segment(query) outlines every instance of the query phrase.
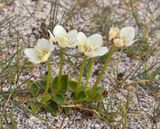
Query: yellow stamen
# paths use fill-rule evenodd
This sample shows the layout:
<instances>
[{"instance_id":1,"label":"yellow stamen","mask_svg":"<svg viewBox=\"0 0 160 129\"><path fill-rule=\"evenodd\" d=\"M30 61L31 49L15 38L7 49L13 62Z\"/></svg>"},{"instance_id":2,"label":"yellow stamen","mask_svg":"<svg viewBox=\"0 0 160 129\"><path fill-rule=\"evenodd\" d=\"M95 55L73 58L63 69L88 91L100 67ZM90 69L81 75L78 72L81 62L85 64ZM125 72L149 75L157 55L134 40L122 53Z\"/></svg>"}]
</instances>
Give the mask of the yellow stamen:
<instances>
[{"instance_id":1,"label":"yellow stamen","mask_svg":"<svg viewBox=\"0 0 160 129\"><path fill-rule=\"evenodd\" d=\"M36 52L37 57L41 60L44 61L46 61L47 60L49 56L48 51L49 53L49 49L48 48L40 49L36 47L34 48Z\"/></svg>"},{"instance_id":2,"label":"yellow stamen","mask_svg":"<svg viewBox=\"0 0 160 129\"><path fill-rule=\"evenodd\" d=\"M69 46L70 45L72 40L70 39L72 38L66 37L58 36L57 35L56 40L59 44L66 44L64 45Z\"/></svg>"},{"instance_id":3,"label":"yellow stamen","mask_svg":"<svg viewBox=\"0 0 160 129\"><path fill-rule=\"evenodd\" d=\"M83 52L87 52L92 51L96 49L93 45L93 43L90 43L90 46L85 43L81 43L83 44L79 44L78 46Z\"/></svg>"}]
</instances>

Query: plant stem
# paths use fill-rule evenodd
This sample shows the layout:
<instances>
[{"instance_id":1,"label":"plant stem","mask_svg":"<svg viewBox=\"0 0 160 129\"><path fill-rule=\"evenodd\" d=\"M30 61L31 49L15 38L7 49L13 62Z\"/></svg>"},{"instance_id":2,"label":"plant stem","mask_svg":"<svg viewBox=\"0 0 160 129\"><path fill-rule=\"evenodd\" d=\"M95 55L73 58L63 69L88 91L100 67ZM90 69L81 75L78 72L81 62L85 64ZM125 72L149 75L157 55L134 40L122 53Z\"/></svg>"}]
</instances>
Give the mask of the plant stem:
<instances>
[{"instance_id":1,"label":"plant stem","mask_svg":"<svg viewBox=\"0 0 160 129\"><path fill-rule=\"evenodd\" d=\"M85 91L88 87L89 79L91 75L92 69L94 63L94 59L96 58L91 58L91 61L87 70L86 82L84 87L85 89Z\"/></svg>"},{"instance_id":2,"label":"plant stem","mask_svg":"<svg viewBox=\"0 0 160 129\"><path fill-rule=\"evenodd\" d=\"M80 90L80 87L82 82L82 78L84 70L84 68L87 58L85 55L81 65L80 72L78 79L78 81L76 89L76 94L78 94Z\"/></svg>"},{"instance_id":3,"label":"plant stem","mask_svg":"<svg viewBox=\"0 0 160 129\"><path fill-rule=\"evenodd\" d=\"M63 65L64 55L64 48L61 49L60 58L60 62L59 71L58 84L58 86L61 80L62 74Z\"/></svg>"},{"instance_id":4,"label":"plant stem","mask_svg":"<svg viewBox=\"0 0 160 129\"><path fill-rule=\"evenodd\" d=\"M44 93L45 96L48 92L51 81L51 69L50 60L49 58L47 63L48 65L48 70L47 83Z\"/></svg>"},{"instance_id":5,"label":"plant stem","mask_svg":"<svg viewBox=\"0 0 160 129\"><path fill-rule=\"evenodd\" d=\"M125 103L123 106L122 121L122 129L126 129L127 121L127 111Z\"/></svg>"},{"instance_id":6,"label":"plant stem","mask_svg":"<svg viewBox=\"0 0 160 129\"><path fill-rule=\"evenodd\" d=\"M113 46L110 51L108 55L102 68L97 78L95 83L94 84L92 89L95 90L97 86L100 81L102 76L106 69L110 61L112 56L114 53L116 49L116 48L117 47Z\"/></svg>"}]
</instances>

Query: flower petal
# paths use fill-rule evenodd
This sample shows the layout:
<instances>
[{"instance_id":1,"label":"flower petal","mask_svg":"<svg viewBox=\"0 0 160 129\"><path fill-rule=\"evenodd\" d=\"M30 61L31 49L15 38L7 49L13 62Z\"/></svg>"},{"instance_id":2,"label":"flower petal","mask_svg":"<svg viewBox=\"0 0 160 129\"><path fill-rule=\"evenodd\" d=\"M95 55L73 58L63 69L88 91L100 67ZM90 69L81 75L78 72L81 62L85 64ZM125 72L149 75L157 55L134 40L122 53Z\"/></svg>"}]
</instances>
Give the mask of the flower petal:
<instances>
[{"instance_id":1,"label":"flower petal","mask_svg":"<svg viewBox=\"0 0 160 129\"><path fill-rule=\"evenodd\" d=\"M106 47L99 47L101 48L97 48L96 50L85 53L85 55L91 57L92 58L98 56L102 56L108 52L108 48Z\"/></svg>"},{"instance_id":2,"label":"flower petal","mask_svg":"<svg viewBox=\"0 0 160 129\"><path fill-rule=\"evenodd\" d=\"M103 56L104 54L108 53L108 48L106 47L99 47L101 48L97 48L96 51L97 52L99 56Z\"/></svg>"},{"instance_id":3,"label":"flower petal","mask_svg":"<svg viewBox=\"0 0 160 129\"><path fill-rule=\"evenodd\" d=\"M54 45L47 40L43 38L42 38L37 41L37 45L35 47L39 49L39 50L48 49L50 51L54 50Z\"/></svg>"},{"instance_id":4,"label":"flower petal","mask_svg":"<svg viewBox=\"0 0 160 129\"><path fill-rule=\"evenodd\" d=\"M132 41L134 39L135 35L135 29L132 27L125 27L121 29L120 32L121 33L122 33L125 38L126 39L128 43Z\"/></svg>"},{"instance_id":5,"label":"flower petal","mask_svg":"<svg viewBox=\"0 0 160 129\"><path fill-rule=\"evenodd\" d=\"M118 47L122 47L126 44L124 44L124 40L122 39L116 38L118 39L114 39L114 41L113 41L115 46Z\"/></svg>"},{"instance_id":6,"label":"flower petal","mask_svg":"<svg viewBox=\"0 0 160 129\"><path fill-rule=\"evenodd\" d=\"M66 36L67 34L66 30L60 25L56 25L53 30L53 31L54 36L61 36L59 37L63 36Z\"/></svg>"},{"instance_id":7,"label":"flower petal","mask_svg":"<svg viewBox=\"0 0 160 129\"><path fill-rule=\"evenodd\" d=\"M30 59L28 60L34 64L38 64L42 62L39 60L34 60L31 58L29 58Z\"/></svg>"},{"instance_id":8,"label":"flower petal","mask_svg":"<svg viewBox=\"0 0 160 129\"><path fill-rule=\"evenodd\" d=\"M36 59L36 53L34 49L32 48L26 48L24 51L25 55L29 58L33 58L32 57Z\"/></svg>"},{"instance_id":9,"label":"flower petal","mask_svg":"<svg viewBox=\"0 0 160 129\"><path fill-rule=\"evenodd\" d=\"M76 47L77 43L76 44L77 34L78 34L77 30L74 29L74 30L69 31L68 33L68 37L72 40L70 46L71 47Z\"/></svg>"},{"instance_id":10,"label":"flower petal","mask_svg":"<svg viewBox=\"0 0 160 129\"><path fill-rule=\"evenodd\" d=\"M99 55L97 56L102 56L107 53L108 53L108 48L106 47L101 47L99 48L98 48L94 51Z\"/></svg>"},{"instance_id":11,"label":"flower petal","mask_svg":"<svg viewBox=\"0 0 160 129\"><path fill-rule=\"evenodd\" d=\"M96 57L98 56L96 52L95 51L92 51L84 53L85 55L91 58Z\"/></svg>"},{"instance_id":12,"label":"flower petal","mask_svg":"<svg viewBox=\"0 0 160 129\"><path fill-rule=\"evenodd\" d=\"M39 58L38 58L34 49L32 48L26 48L24 51L25 55L28 57L31 62L35 64L39 64L41 62Z\"/></svg>"},{"instance_id":13,"label":"flower petal","mask_svg":"<svg viewBox=\"0 0 160 129\"><path fill-rule=\"evenodd\" d=\"M109 31L109 41L113 40L114 39L118 36L120 31L119 30L117 27L111 27Z\"/></svg>"},{"instance_id":14,"label":"flower petal","mask_svg":"<svg viewBox=\"0 0 160 129\"><path fill-rule=\"evenodd\" d=\"M85 51L84 48L85 47L81 44L78 45L78 50L82 53L86 52Z\"/></svg>"},{"instance_id":15,"label":"flower petal","mask_svg":"<svg viewBox=\"0 0 160 129\"><path fill-rule=\"evenodd\" d=\"M54 36L53 35L50 30L48 30L50 37L49 41L51 42L55 42L56 41Z\"/></svg>"},{"instance_id":16,"label":"flower petal","mask_svg":"<svg viewBox=\"0 0 160 129\"><path fill-rule=\"evenodd\" d=\"M87 39L86 35L82 32L79 32L77 36L77 40L78 44L86 43Z\"/></svg>"},{"instance_id":17,"label":"flower petal","mask_svg":"<svg viewBox=\"0 0 160 129\"><path fill-rule=\"evenodd\" d=\"M78 31L74 29L74 30L69 31L68 34L69 38L73 39L71 40L74 41L75 41L77 37L78 32L76 32Z\"/></svg>"},{"instance_id":18,"label":"flower petal","mask_svg":"<svg viewBox=\"0 0 160 129\"><path fill-rule=\"evenodd\" d=\"M49 41L43 38L39 39L38 39L36 47L44 49L44 48L48 48L48 44L50 44L47 42Z\"/></svg>"},{"instance_id":19,"label":"flower petal","mask_svg":"<svg viewBox=\"0 0 160 129\"><path fill-rule=\"evenodd\" d=\"M102 46L103 44L103 40L101 35L99 34L94 34L89 37L87 38L90 40L89 43L90 41L93 42L94 47L97 48Z\"/></svg>"},{"instance_id":20,"label":"flower petal","mask_svg":"<svg viewBox=\"0 0 160 129\"><path fill-rule=\"evenodd\" d=\"M56 47L51 43L50 42L48 47L50 47L48 49L50 54L54 49Z\"/></svg>"},{"instance_id":21,"label":"flower petal","mask_svg":"<svg viewBox=\"0 0 160 129\"><path fill-rule=\"evenodd\" d=\"M69 44L66 42L58 42L58 45L63 48L69 47Z\"/></svg>"}]
</instances>

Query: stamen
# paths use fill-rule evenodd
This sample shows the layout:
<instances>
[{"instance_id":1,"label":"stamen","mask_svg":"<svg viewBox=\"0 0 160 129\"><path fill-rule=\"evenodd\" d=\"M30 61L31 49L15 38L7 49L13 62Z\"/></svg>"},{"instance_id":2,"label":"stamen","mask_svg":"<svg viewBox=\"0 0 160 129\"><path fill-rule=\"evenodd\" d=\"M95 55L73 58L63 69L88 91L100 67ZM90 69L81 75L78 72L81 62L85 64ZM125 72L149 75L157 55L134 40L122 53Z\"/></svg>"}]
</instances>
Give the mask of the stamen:
<instances>
[{"instance_id":1,"label":"stamen","mask_svg":"<svg viewBox=\"0 0 160 129\"><path fill-rule=\"evenodd\" d=\"M58 36L57 38L56 36L56 41L59 43L64 43L68 45L72 44L71 43L71 38L67 37Z\"/></svg>"},{"instance_id":2,"label":"stamen","mask_svg":"<svg viewBox=\"0 0 160 129\"><path fill-rule=\"evenodd\" d=\"M33 49L35 49L37 57L40 59L43 59L46 54L48 54L49 51L48 48L44 48L40 50L40 49L36 47Z\"/></svg>"}]
</instances>

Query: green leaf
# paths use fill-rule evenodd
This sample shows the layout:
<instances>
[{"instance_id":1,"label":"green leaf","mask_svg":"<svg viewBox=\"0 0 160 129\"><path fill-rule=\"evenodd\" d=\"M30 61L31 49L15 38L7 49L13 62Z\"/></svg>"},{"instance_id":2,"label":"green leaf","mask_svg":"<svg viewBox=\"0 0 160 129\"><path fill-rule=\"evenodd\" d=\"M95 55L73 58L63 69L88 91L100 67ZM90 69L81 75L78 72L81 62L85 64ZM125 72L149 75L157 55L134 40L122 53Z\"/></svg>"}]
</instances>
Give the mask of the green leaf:
<instances>
[{"instance_id":1,"label":"green leaf","mask_svg":"<svg viewBox=\"0 0 160 129\"><path fill-rule=\"evenodd\" d=\"M39 111L42 106L42 104L37 102L32 103L34 102L32 102L29 104L33 113L37 113Z\"/></svg>"},{"instance_id":2,"label":"green leaf","mask_svg":"<svg viewBox=\"0 0 160 129\"><path fill-rule=\"evenodd\" d=\"M58 105L53 101L51 101L47 104L49 105L43 105L43 108L47 111L51 113L56 113L57 109L58 109Z\"/></svg>"},{"instance_id":3,"label":"green leaf","mask_svg":"<svg viewBox=\"0 0 160 129\"><path fill-rule=\"evenodd\" d=\"M63 75L61 78L60 84L58 85L56 86L58 86L57 91L54 97L54 101L58 104L60 105L64 104L64 102L65 94L68 88L68 76L67 75ZM57 77L57 80L55 81L57 84L58 79Z\"/></svg>"},{"instance_id":4,"label":"green leaf","mask_svg":"<svg viewBox=\"0 0 160 129\"><path fill-rule=\"evenodd\" d=\"M38 97L40 98L42 104L47 104L49 100L50 101L52 99L51 95L47 94L44 94Z\"/></svg>"},{"instance_id":5,"label":"green leaf","mask_svg":"<svg viewBox=\"0 0 160 129\"><path fill-rule=\"evenodd\" d=\"M60 105L64 104L64 94L59 94L61 93L57 94L54 98L54 101L58 104Z\"/></svg>"},{"instance_id":6,"label":"green leaf","mask_svg":"<svg viewBox=\"0 0 160 129\"><path fill-rule=\"evenodd\" d=\"M31 96L36 97L38 95L40 88L38 84L35 83L37 82L31 81L29 83L29 92L33 95Z\"/></svg>"},{"instance_id":7,"label":"green leaf","mask_svg":"<svg viewBox=\"0 0 160 129\"><path fill-rule=\"evenodd\" d=\"M39 85L42 90L44 90L47 84L47 76L45 76L39 81Z\"/></svg>"},{"instance_id":8,"label":"green leaf","mask_svg":"<svg viewBox=\"0 0 160 129\"><path fill-rule=\"evenodd\" d=\"M79 94L78 95L74 94L73 96L73 100L76 102L80 102L85 101L87 96L86 95L85 91L81 90Z\"/></svg>"},{"instance_id":9,"label":"green leaf","mask_svg":"<svg viewBox=\"0 0 160 129\"><path fill-rule=\"evenodd\" d=\"M60 86L60 87L58 91L58 93L65 94L68 88L68 75L63 75L61 79Z\"/></svg>"},{"instance_id":10,"label":"green leaf","mask_svg":"<svg viewBox=\"0 0 160 129\"><path fill-rule=\"evenodd\" d=\"M56 94L58 90L58 76L56 77L52 80L52 84L51 87L50 87L53 93Z\"/></svg>"},{"instance_id":11,"label":"green leaf","mask_svg":"<svg viewBox=\"0 0 160 129\"><path fill-rule=\"evenodd\" d=\"M69 80L68 83L68 87L70 91L75 92L76 91L77 83L76 81Z\"/></svg>"},{"instance_id":12,"label":"green leaf","mask_svg":"<svg viewBox=\"0 0 160 129\"><path fill-rule=\"evenodd\" d=\"M61 80L59 84L58 83L58 76L53 79L51 89L54 94L54 96L58 93L65 94L68 88L68 76L67 75L63 75L61 78Z\"/></svg>"},{"instance_id":13,"label":"green leaf","mask_svg":"<svg viewBox=\"0 0 160 129\"><path fill-rule=\"evenodd\" d=\"M86 98L86 94L85 91L82 90L79 94L78 97L79 100L82 100Z\"/></svg>"},{"instance_id":14,"label":"green leaf","mask_svg":"<svg viewBox=\"0 0 160 129\"><path fill-rule=\"evenodd\" d=\"M103 93L102 95L103 91L103 88L102 87L98 87L94 90L91 89L87 90L86 95L87 93L87 100L90 101L101 101L103 98Z\"/></svg>"}]
</instances>

